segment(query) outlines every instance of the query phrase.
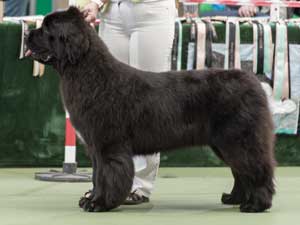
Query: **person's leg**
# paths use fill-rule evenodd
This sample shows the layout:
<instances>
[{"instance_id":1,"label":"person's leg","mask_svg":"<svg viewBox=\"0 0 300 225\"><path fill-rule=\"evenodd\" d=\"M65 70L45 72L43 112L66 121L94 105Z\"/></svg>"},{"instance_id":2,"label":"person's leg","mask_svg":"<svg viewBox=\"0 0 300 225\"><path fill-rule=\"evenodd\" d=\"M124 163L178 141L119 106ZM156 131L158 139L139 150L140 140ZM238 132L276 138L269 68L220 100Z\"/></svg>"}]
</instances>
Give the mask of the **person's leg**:
<instances>
[{"instance_id":1,"label":"person's leg","mask_svg":"<svg viewBox=\"0 0 300 225\"><path fill-rule=\"evenodd\" d=\"M171 0L166 0L159 2L147 2L133 5L132 11L134 18L130 32L131 30L129 61L130 65L139 69L154 72L160 72L170 70L171 55L172 45L174 37L174 27L176 11L175 5L175 1ZM159 165L160 157L159 153L152 155L136 158L134 161L136 169L132 191L133 191L139 195L148 198L153 190L154 185L154 181L156 177Z\"/></svg>"},{"instance_id":2,"label":"person's leg","mask_svg":"<svg viewBox=\"0 0 300 225\"><path fill-rule=\"evenodd\" d=\"M117 3L111 3L111 5L107 12L104 13L101 17L101 22L99 28L99 35L107 46L112 55L119 60L124 63L129 64L129 36L127 33L126 29L124 28L123 21L120 14L119 7Z\"/></svg>"},{"instance_id":3,"label":"person's leg","mask_svg":"<svg viewBox=\"0 0 300 225\"><path fill-rule=\"evenodd\" d=\"M144 200L148 200L154 188L154 182L158 171L160 160L160 153L146 156L139 156L134 158L135 171L135 175L133 183L132 192L137 194L140 196L145 196ZM138 167L137 167L138 161L142 161L144 165L145 166L139 169Z\"/></svg>"},{"instance_id":4,"label":"person's leg","mask_svg":"<svg viewBox=\"0 0 300 225\"><path fill-rule=\"evenodd\" d=\"M7 16L12 16L10 17L17 16L25 16L29 0L9 0L5 2L5 10L4 15Z\"/></svg>"},{"instance_id":5,"label":"person's leg","mask_svg":"<svg viewBox=\"0 0 300 225\"><path fill-rule=\"evenodd\" d=\"M175 21L176 10L174 0L162 0L164 1L152 2L148 2L144 3L144 13L138 11L142 11L143 6L136 5L135 10L136 17L135 26L131 29L132 33L130 41L130 65L139 69L155 72L160 72L170 70L172 45L174 37Z\"/></svg>"}]
</instances>

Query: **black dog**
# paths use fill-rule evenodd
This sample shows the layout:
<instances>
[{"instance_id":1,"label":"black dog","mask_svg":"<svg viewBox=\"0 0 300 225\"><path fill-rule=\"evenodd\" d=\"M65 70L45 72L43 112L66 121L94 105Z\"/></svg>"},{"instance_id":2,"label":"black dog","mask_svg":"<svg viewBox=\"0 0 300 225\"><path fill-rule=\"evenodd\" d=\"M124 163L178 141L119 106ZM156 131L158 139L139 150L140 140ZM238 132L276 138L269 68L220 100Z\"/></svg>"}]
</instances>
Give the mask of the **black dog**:
<instances>
[{"instance_id":1,"label":"black dog","mask_svg":"<svg viewBox=\"0 0 300 225\"><path fill-rule=\"evenodd\" d=\"M40 62L53 65L60 74L62 96L65 108L69 111L71 120L73 125L82 138L93 165L93 190L80 201L80 205L87 211L106 211L121 205L129 193L133 182L134 170L132 159L133 155L142 155L169 150L184 146L209 145L220 159L231 167L235 182L231 194L223 194L222 199L223 204L240 204L240 210L244 212L261 212L271 207L272 197L274 193L273 174L275 163L273 150L274 146L273 125L265 94L256 77L252 74L238 70L212 70L153 73L135 69L116 60L110 53L95 31L84 20L83 16L77 8L71 7L68 11L58 12L49 15L45 18L41 28L30 32L27 43L30 50L27 54Z\"/></svg>"}]
</instances>

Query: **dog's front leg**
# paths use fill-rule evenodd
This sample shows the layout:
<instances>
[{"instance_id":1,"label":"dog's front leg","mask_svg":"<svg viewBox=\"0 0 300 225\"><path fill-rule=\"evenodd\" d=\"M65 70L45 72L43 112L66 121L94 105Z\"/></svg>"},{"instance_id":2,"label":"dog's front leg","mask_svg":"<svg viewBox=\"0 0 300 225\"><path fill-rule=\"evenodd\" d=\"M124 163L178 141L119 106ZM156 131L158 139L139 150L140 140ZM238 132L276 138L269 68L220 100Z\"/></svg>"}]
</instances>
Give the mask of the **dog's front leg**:
<instances>
[{"instance_id":1,"label":"dog's front leg","mask_svg":"<svg viewBox=\"0 0 300 225\"><path fill-rule=\"evenodd\" d=\"M79 207L82 208L84 207L84 205L89 203L90 201L94 196L94 192L96 185L96 179L97 163L95 154L91 154L90 157L92 163L93 173L92 177L93 187L92 189L87 191L83 196L83 197L80 198L79 203Z\"/></svg>"},{"instance_id":2,"label":"dog's front leg","mask_svg":"<svg viewBox=\"0 0 300 225\"><path fill-rule=\"evenodd\" d=\"M132 186L134 174L134 168L131 151L126 145L115 145L100 151L94 151L95 157L96 167L92 168L95 170L94 175L94 189L92 190L90 199L81 207L86 211L92 212L107 211L117 207L122 204L130 192Z\"/></svg>"}]
</instances>

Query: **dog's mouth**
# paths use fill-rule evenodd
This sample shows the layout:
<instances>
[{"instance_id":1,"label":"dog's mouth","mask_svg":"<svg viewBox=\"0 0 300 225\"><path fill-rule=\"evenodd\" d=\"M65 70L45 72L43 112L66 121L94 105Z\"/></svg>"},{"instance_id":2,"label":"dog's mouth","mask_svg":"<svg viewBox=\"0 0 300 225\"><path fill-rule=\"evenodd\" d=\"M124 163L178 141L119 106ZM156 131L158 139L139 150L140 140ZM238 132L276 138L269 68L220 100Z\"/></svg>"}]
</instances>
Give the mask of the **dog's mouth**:
<instances>
[{"instance_id":1,"label":"dog's mouth","mask_svg":"<svg viewBox=\"0 0 300 225\"><path fill-rule=\"evenodd\" d=\"M29 57L34 53L32 51L28 49L25 54L25 57Z\"/></svg>"},{"instance_id":2,"label":"dog's mouth","mask_svg":"<svg viewBox=\"0 0 300 225\"><path fill-rule=\"evenodd\" d=\"M35 60L39 61L43 63L48 63L52 62L54 58L53 55L46 53L37 53L37 52L30 49L28 49L25 54L25 57L30 57L34 59Z\"/></svg>"}]
</instances>

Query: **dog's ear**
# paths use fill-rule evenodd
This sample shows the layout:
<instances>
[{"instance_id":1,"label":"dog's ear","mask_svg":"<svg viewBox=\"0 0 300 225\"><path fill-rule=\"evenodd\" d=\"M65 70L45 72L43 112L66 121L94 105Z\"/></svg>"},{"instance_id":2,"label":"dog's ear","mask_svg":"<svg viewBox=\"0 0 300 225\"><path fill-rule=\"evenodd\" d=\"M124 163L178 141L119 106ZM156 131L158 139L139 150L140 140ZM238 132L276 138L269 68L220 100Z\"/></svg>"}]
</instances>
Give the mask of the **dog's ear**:
<instances>
[{"instance_id":1,"label":"dog's ear","mask_svg":"<svg viewBox=\"0 0 300 225\"><path fill-rule=\"evenodd\" d=\"M64 24L61 24L57 30L58 39L58 43L56 47L56 51L58 58L62 60L66 60L66 59L72 64L76 64L83 54L87 52L89 47L89 41L87 35L88 30L84 32L85 29L81 30L80 27L82 24L78 24L76 23L78 22L74 21L72 22L68 22Z\"/></svg>"},{"instance_id":2,"label":"dog's ear","mask_svg":"<svg viewBox=\"0 0 300 225\"><path fill-rule=\"evenodd\" d=\"M80 34L76 34L67 36L60 36L60 41L64 44L65 52L67 58L71 64L76 64L80 58L83 52L86 40L84 40L84 35L79 33Z\"/></svg>"}]
</instances>

